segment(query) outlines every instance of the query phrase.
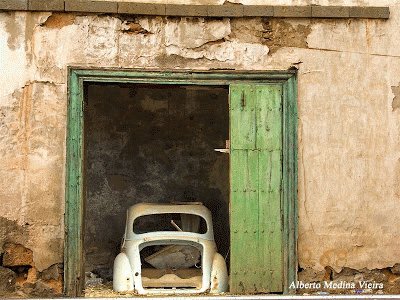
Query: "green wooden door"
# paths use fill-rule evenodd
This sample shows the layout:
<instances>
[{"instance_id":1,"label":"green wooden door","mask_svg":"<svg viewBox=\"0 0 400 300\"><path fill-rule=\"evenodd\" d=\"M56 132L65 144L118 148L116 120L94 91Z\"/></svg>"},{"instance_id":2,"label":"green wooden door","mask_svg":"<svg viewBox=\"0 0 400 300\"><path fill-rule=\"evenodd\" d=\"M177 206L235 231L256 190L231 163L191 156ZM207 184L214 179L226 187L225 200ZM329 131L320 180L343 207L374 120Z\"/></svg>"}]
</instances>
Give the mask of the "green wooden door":
<instances>
[{"instance_id":1,"label":"green wooden door","mask_svg":"<svg viewBox=\"0 0 400 300\"><path fill-rule=\"evenodd\" d=\"M231 182L230 191L231 198L230 207L231 241L230 290L234 293L256 293L283 292L283 247L282 242L283 236L281 200L282 174L282 89L281 85L234 84L230 86L230 178Z\"/></svg>"}]
</instances>

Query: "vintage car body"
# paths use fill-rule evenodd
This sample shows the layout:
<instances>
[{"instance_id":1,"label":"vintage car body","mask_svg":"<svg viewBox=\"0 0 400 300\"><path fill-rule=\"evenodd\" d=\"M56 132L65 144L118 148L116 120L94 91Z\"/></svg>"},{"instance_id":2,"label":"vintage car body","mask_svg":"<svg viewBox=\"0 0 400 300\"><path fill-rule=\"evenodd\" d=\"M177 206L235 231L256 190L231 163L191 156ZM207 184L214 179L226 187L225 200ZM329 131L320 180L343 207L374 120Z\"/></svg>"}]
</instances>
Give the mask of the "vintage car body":
<instances>
[{"instance_id":1,"label":"vintage car body","mask_svg":"<svg viewBox=\"0 0 400 300\"><path fill-rule=\"evenodd\" d=\"M175 294L179 293L186 294L210 292L211 293L219 293L226 292L228 288L228 274L226 264L224 258L217 252L212 225L211 213L206 207L201 204L151 204L141 203L128 208L126 225L121 252L115 259L113 273L113 289L118 292L135 292L139 294ZM186 247L193 247L199 250L201 254L201 276L195 276L192 278L181 278L172 272L167 272L159 278L148 279L144 274L145 269L142 270L142 263L140 255L140 251L145 248L154 245L174 245ZM135 233L134 229L134 223L137 218L144 216L169 213L178 214L188 214L198 216L204 219L206 224L206 233L190 232L183 231L178 227L178 231L157 231L142 233ZM144 286L144 279L148 282L152 282L149 288ZM190 271L196 271L196 269L186 269Z\"/></svg>"}]
</instances>

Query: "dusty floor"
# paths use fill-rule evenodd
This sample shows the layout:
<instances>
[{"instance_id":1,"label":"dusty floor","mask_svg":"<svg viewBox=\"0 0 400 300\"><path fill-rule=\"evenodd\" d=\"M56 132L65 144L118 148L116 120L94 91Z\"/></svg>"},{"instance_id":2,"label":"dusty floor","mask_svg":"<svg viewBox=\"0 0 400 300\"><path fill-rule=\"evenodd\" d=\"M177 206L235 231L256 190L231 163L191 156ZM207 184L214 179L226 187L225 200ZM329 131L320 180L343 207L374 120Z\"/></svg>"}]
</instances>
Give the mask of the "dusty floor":
<instances>
[{"instance_id":1,"label":"dusty floor","mask_svg":"<svg viewBox=\"0 0 400 300\"><path fill-rule=\"evenodd\" d=\"M305 289L299 288L296 294L301 295L336 295L334 294L363 295L371 294L380 295L400 295L400 265L396 265L391 268L370 270L366 269L362 270L356 270L349 268L345 268L340 272L336 272L328 267L324 272L318 272L308 269L300 270L298 277L299 282L311 284L321 283L322 288L309 288ZM138 295L131 293L117 293L112 290L112 282L99 283L96 279L100 279L93 275L92 280L87 286L84 293L85 297L130 297ZM354 283L356 288L349 288L345 289L337 288L324 288L324 282L331 283L337 286L342 283ZM372 284L373 288L360 287L361 282Z\"/></svg>"},{"instance_id":2,"label":"dusty floor","mask_svg":"<svg viewBox=\"0 0 400 300\"><path fill-rule=\"evenodd\" d=\"M145 298L149 297L153 297L155 296L145 295L139 295L132 293L122 293L114 292L112 289L112 282L109 282L105 284L101 284L93 286L86 287L85 291L84 292L84 297L92 298L103 297L109 298L114 297L125 298L136 297L140 296ZM171 297L175 295L170 294L172 295L163 295L163 297ZM185 296L191 296L186 294ZM200 294L196 294L197 297Z\"/></svg>"},{"instance_id":3,"label":"dusty floor","mask_svg":"<svg viewBox=\"0 0 400 300\"><path fill-rule=\"evenodd\" d=\"M302 295L333 295L338 294L347 295L381 295L398 294L399 290L397 288L397 292L393 290L393 287L389 288L379 289L350 289L346 290L342 289L334 289L326 290L328 289L315 290L317 289L309 290L301 289L295 294ZM132 293L117 293L112 290L112 282L92 286L86 288L84 294L85 297L93 298L100 297L117 297L126 298L134 296L136 297L139 295ZM148 297L144 295L143 297Z\"/></svg>"},{"instance_id":4,"label":"dusty floor","mask_svg":"<svg viewBox=\"0 0 400 300\"><path fill-rule=\"evenodd\" d=\"M112 290L112 282L106 284L102 284L95 286L87 287L85 290L84 296L90 298L104 297L109 298L113 297L128 298L133 296L137 297L139 295L132 293L117 293ZM311 291L301 290L296 294L303 295L317 295L340 294L349 294L354 295L361 294L359 295L365 294L363 295L370 294L391 294L389 293L385 293L381 290L367 290L361 291L356 289L354 290L331 290L330 292L322 291ZM151 296L142 295L142 297L149 297Z\"/></svg>"},{"instance_id":5,"label":"dusty floor","mask_svg":"<svg viewBox=\"0 0 400 300\"><path fill-rule=\"evenodd\" d=\"M131 297L135 294L131 293L122 293L114 292L112 289L112 282L110 282L106 284L102 284L86 287L84 292L84 296L87 297L93 298L98 297L121 297L126 298Z\"/></svg>"}]
</instances>

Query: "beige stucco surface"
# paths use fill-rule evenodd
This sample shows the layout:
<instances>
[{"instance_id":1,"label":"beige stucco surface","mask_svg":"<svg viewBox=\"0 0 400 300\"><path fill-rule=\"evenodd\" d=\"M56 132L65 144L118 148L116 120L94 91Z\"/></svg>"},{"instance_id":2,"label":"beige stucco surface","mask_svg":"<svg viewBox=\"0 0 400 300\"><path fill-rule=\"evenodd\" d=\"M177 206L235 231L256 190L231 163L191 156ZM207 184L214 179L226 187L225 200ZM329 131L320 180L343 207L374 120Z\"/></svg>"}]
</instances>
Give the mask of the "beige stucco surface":
<instances>
[{"instance_id":1,"label":"beige stucco surface","mask_svg":"<svg viewBox=\"0 0 400 300\"><path fill-rule=\"evenodd\" d=\"M326 265L338 270L345 266L353 268L384 268L400 262L400 119L400 109L392 106L394 97L400 83L400 1L379 1L379 5L391 4L391 16L389 20L320 20L270 19L223 19L140 17L133 20L141 30L132 30L129 22L121 18L107 16L12 12L0 14L0 245L6 240L18 241L33 250L35 262L40 271L63 259L63 236L65 141L67 98L67 66L169 69L196 69L225 68L241 70L285 70L294 65L298 67L299 145L299 266L322 270ZM318 1L321 4L377 4L376 1L332 1ZM317 1L292 1L297 4L309 4ZM289 4L283 1L268 1L272 4ZM262 0L250 2L268 4Z\"/></svg>"}]
</instances>

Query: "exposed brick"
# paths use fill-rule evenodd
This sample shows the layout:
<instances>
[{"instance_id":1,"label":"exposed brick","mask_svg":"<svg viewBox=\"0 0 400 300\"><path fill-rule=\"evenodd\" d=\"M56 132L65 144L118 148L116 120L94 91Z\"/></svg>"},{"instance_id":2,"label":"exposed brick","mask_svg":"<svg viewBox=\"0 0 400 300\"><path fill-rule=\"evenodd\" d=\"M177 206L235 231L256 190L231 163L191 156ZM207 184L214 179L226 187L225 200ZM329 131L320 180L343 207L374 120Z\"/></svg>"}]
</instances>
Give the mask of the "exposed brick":
<instances>
[{"instance_id":1,"label":"exposed brick","mask_svg":"<svg viewBox=\"0 0 400 300\"><path fill-rule=\"evenodd\" d=\"M117 2L105 1L84 1L70 0L66 0L65 3L65 11L70 12L82 12L105 13L117 13L118 9L117 10L118 6Z\"/></svg>"},{"instance_id":2,"label":"exposed brick","mask_svg":"<svg viewBox=\"0 0 400 300\"><path fill-rule=\"evenodd\" d=\"M311 6L275 6L274 9L274 17L289 17L298 18L311 17Z\"/></svg>"},{"instance_id":3,"label":"exposed brick","mask_svg":"<svg viewBox=\"0 0 400 300\"><path fill-rule=\"evenodd\" d=\"M64 0L45 0L47 1L39 0L29 0L28 5L28 9L34 11L64 11Z\"/></svg>"},{"instance_id":4,"label":"exposed brick","mask_svg":"<svg viewBox=\"0 0 400 300\"><path fill-rule=\"evenodd\" d=\"M32 283L32 284L36 282L38 278L38 272L36 268L34 267L33 267L29 269L27 274L26 283Z\"/></svg>"},{"instance_id":5,"label":"exposed brick","mask_svg":"<svg viewBox=\"0 0 400 300\"><path fill-rule=\"evenodd\" d=\"M243 17L244 11L244 6L240 4L229 4L227 5L209 5L208 8L208 16L213 17Z\"/></svg>"},{"instance_id":6,"label":"exposed brick","mask_svg":"<svg viewBox=\"0 0 400 300\"><path fill-rule=\"evenodd\" d=\"M319 18L348 18L349 16L349 7L341 6L312 6L312 17Z\"/></svg>"},{"instance_id":7,"label":"exposed brick","mask_svg":"<svg viewBox=\"0 0 400 300\"><path fill-rule=\"evenodd\" d=\"M350 7L350 17L357 18L375 18L379 19L380 18L385 19L389 18L390 14L390 12L389 7Z\"/></svg>"},{"instance_id":8,"label":"exposed brick","mask_svg":"<svg viewBox=\"0 0 400 300\"><path fill-rule=\"evenodd\" d=\"M28 0L0 0L0 10L27 10L28 8Z\"/></svg>"},{"instance_id":9,"label":"exposed brick","mask_svg":"<svg viewBox=\"0 0 400 300\"><path fill-rule=\"evenodd\" d=\"M120 2L118 5L118 13L132 14L143 15L165 15L166 13L166 5L164 4L158 4L142 3L138 3Z\"/></svg>"},{"instance_id":10,"label":"exposed brick","mask_svg":"<svg viewBox=\"0 0 400 300\"><path fill-rule=\"evenodd\" d=\"M273 16L274 12L274 8L273 6L255 5L246 5L242 8L244 8L243 14L245 17L250 16L271 17Z\"/></svg>"},{"instance_id":11,"label":"exposed brick","mask_svg":"<svg viewBox=\"0 0 400 300\"><path fill-rule=\"evenodd\" d=\"M166 5L166 15L173 16L196 16L203 17L207 16L207 6L205 5L174 5L170 4L172 5Z\"/></svg>"}]
</instances>

